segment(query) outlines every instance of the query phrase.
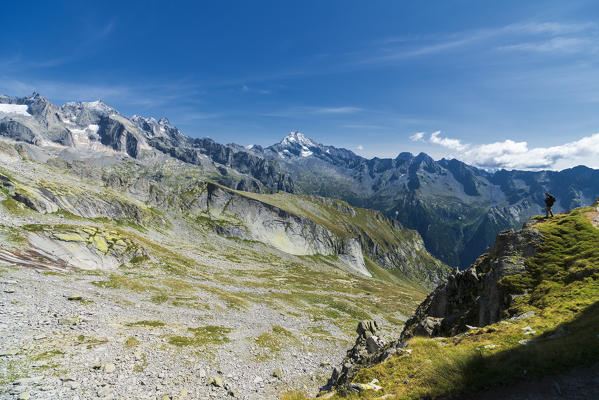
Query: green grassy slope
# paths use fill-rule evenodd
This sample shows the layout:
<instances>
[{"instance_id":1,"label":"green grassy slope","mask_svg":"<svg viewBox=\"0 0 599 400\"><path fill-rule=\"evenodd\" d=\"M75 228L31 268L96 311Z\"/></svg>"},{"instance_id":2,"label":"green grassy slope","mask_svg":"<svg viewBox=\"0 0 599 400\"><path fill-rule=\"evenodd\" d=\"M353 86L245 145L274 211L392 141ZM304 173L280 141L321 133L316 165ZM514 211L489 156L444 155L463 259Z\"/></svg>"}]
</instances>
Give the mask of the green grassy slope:
<instances>
[{"instance_id":1,"label":"green grassy slope","mask_svg":"<svg viewBox=\"0 0 599 400\"><path fill-rule=\"evenodd\" d=\"M363 249L367 253L368 242L375 244L378 254L374 254L374 246L370 246L370 254L364 254L371 259L369 268L384 267L399 279L418 282L422 282L416 275L428 276L430 271L441 276L445 276L450 272L450 268L432 256L425 248L420 236L416 231L401 227L385 217L378 211L353 207L342 201L315 196L295 195L283 192L275 194L263 194L235 191L235 193L251 198L276 207L298 216L309 219L327 228L341 237L358 237L363 238ZM394 269L377 262L376 257L390 252L400 252L401 265L396 265ZM387 279L389 275L378 273L380 279ZM422 270L412 271L415 267Z\"/></svg>"},{"instance_id":2,"label":"green grassy slope","mask_svg":"<svg viewBox=\"0 0 599 400\"><path fill-rule=\"evenodd\" d=\"M412 338L407 344L408 351L402 351L381 364L363 370L354 378L354 382L366 383L376 378L383 389L378 392L368 390L358 394L351 394L348 398L377 398L389 393L391 398L411 399L422 398L447 398L493 386L531 379L596 362L599 356L599 229L590 222L589 216L596 213L595 208L582 208L535 225L543 235L543 244L535 256L527 260L527 272L506 277L500 282L511 294L518 295L510 311L518 315L533 310L534 316L517 320L506 320L453 337L445 338ZM342 398L339 394L333 398Z\"/></svg>"}]
</instances>

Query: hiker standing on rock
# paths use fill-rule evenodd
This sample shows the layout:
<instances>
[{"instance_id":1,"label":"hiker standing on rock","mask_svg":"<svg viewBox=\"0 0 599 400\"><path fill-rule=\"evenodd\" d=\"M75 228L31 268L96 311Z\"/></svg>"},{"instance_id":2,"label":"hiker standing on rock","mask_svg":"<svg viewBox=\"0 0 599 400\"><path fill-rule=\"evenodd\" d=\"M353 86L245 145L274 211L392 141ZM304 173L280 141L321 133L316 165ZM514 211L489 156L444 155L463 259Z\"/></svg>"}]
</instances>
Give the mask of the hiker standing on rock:
<instances>
[{"instance_id":1,"label":"hiker standing on rock","mask_svg":"<svg viewBox=\"0 0 599 400\"><path fill-rule=\"evenodd\" d=\"M545 195L546 213L546 218L549 218L549 216L553 217L554 216L552 212L552 207L556 200L555 197L550 194L546 192Z\"/></svg>"}]
</instances>

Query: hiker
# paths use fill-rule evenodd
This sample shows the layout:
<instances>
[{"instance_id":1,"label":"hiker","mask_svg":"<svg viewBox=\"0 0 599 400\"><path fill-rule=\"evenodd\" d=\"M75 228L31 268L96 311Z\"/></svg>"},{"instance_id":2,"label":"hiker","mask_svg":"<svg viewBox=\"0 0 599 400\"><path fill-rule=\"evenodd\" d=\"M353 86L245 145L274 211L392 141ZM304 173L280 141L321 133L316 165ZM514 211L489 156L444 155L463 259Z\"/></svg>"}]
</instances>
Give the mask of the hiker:
<instances>
[{"instance_id":1,"label":"hiker","mask_svg":"<svg viewBox=\"0 0 599 400\"><path fill-rule=\"evenodd\" d=\"M556 200L555 197L548 193L545 193L545 201L544 199L546 206L546 218L549 218L549 216L553 217L552 209L551 209Z\"/></svg>"}]
</instances>

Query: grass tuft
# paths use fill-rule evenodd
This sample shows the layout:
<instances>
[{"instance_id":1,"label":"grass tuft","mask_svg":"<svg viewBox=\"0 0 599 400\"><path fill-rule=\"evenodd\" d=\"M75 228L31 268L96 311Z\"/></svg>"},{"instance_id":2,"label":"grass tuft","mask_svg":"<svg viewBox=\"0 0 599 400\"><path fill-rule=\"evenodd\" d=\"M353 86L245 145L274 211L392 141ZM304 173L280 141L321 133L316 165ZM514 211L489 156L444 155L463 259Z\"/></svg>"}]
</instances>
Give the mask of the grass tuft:
<instances>
[{"instance_id":1,"label":"grass tuft","mask_svg":"<svg viewBox=\"0 0 599 400\"><path fill-rule=\"evenodd\" d=\"M194 335L190 336L180 336L176 335L168 336L168 340L169 344L179 347L193 346L196 347L203 347L211 345L218 345L227 343L231 340L227 336L233 329L219 326L203 326L205 327L192 328L188 328L188 331Z\"/></svg>"}]
</instances>

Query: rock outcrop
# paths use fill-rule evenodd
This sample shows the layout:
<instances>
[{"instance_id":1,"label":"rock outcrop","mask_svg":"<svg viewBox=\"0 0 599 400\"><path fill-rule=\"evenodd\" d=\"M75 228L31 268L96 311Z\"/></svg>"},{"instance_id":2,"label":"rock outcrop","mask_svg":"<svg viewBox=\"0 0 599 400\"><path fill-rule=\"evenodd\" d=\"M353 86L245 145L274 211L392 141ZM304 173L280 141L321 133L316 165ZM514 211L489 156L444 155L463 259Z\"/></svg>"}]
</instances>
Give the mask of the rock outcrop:
<instances>
[{"instance_id":1,"label":"rock outcrop","mask_svg":"<svg viewBox=\"0 0 599 400\"><path fill-rule=\"evenodd\" d=\"M49 262L54 261L72 268L90 270L112 270L136 257L146 256L146 252L127 237L120 234L116 231L106 231L93 226L81 227L52 227L42 228L38 231L29 233L28 238L30 248L37 252L40 259L45 258Z\"/></svg>"},{"instance_id":2,"label":"rock outcrop","mask_svg":"<svg viewBox=\"0 0 599 400\"><path fill-rule=\"evenodd\" d=\"M61 270L77 269L84 270L114 270L124 263L129 262L136 257L147 257L147 252L128 237L113 230L107 230L92 226L70 226L30 225L26 237L27 245L20 249L6 249L0 248L0 261L38 269Z\"/></svg>"},{"instance_id":3,"label":"rock outcrop","mask_svg":"<svg viewBox=\"0 0 599 400\"><path fill-rule=\"evenodd\" d=\"M40 182L35 185L26 185L16 181L0 173L0 189L5 191L12 199L37 212L44 214L57 212L61 210L83 218L107 218L131 222L139 224L151 223L160 226L165 226L168 222L160 215L139 204L125 201L114 196L112 197L76 187L52 184L48 182Z\"/></svg>"},{"instance_id":4,"label":"rock outcrop","mask_svg":"<svg viewBox=\"0 0 599 400\"><path fill-rule=\"evenodd\" d=\"M350 382L360 368L375 363L382 361L397 351L395 348L391 347L380 338L379 326L375 320L364 320L359 323L356 330L358 336L353 347L349 349L346 356L343 361L342 365L333 369L333 372L323 390L341 387Z\"/></svg>"},{"instance_id":5,"label":"rock outcrop","mask_svg":"<svg viewBox=\"0 0 599 400\"><path fill-rule=\"evenodd\" d=\"M481 327L509 317L507 311L515 295L504 289L500 283L503 277L524 272L526 268L526 259L533 257L542 243L542 235L534 226L537 220L532 219L519 231L510 230L501 232L489 252L478 258L474 264L464 271L456 271L447 278L447 282L440 285L420 304L415 313L406 323L400 337L387 343L381 341L377 336L378 328L376 322L361 322L357 329L358 337L354 346L348 352L342 365L334 369L333 373L324 389L346 390L351 389L350 383L359 370L383 361L395 352L411 352L404 347L407 339L416 336L453 336L466 331L473 327Z\"/></svg>"},{"instance_id":6,"label":"rock outcrop","mask_svg":"<svg viewBox=\"0 0 599 400\"><path fill-rule=\"evenodd\" d=\"M513 296L501 287L500 281L503 277L524 272L526 267L525 260L534 256L543 239L541 235L530 223L517 233L512 230L500 232L494 245L488 253L478 258L474 264L466 270L452 274L445 283L436 288L417 309L414 316L408 320L402 333L402 339L420 335L433 336L451 336L466 331L469 326L481 327L498 321L505 318Z\"/></svg>"}]
</instances>

